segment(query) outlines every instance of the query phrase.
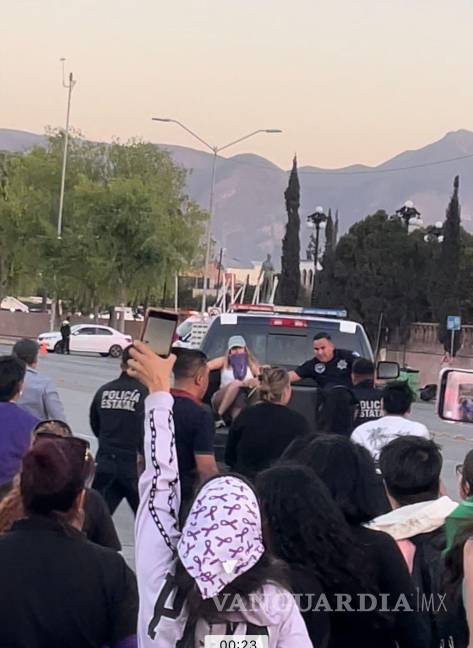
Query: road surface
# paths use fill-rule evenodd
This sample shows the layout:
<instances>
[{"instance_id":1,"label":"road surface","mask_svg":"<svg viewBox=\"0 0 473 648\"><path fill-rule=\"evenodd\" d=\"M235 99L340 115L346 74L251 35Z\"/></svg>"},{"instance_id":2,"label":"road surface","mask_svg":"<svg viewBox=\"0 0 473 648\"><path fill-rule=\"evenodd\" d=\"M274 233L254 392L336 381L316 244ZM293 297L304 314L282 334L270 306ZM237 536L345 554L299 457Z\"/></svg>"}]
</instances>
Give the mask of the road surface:
<instances>
[{"instance_id":1,"label":"road surface","mask_svg":"<svg viewBox=\"0 0 473 648\"><path fill-rule=\"evenodd\" d=\"M41 358L39 367L55 381L65 408L67 418L75 434L88 439L94 452L97 446L96 440L89 427L88 418L89 407L94 393L102 384L115 378L120 372L119 360L91 355L77 355L65 356L50 354ZM421 403L415 406L413 418L422 422L434 433L436 441L441 445L444 457L443 477L449 494L453 499L458 499L455 466L462 461L466 453L473 448L473 425L444 423L436 416L433 405ZM114 518L123 546L123 552L129 563L133 566L133 516L127 504L123 502L116 512ZM9 353L9 347L0 344L0 353Z\"/></svg>"}]
</instances>

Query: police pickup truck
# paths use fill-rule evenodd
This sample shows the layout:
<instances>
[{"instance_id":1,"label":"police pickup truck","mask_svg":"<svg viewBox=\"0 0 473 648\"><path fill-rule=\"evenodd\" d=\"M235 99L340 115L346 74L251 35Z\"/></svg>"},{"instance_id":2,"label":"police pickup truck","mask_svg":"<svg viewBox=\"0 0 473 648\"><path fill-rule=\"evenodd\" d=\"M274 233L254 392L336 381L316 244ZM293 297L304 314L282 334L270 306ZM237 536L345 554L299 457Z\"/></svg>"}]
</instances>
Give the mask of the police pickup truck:
<instances>
[{"instance_id":1,"label":"police pickup truck","mask_svg":"<svg viewBox=\"0 0 473 648\"><path fill-rule=\"evenodd\" d=\"M231 312L217 316L211 324L203 340L200 348L211 359L225 355L229 338L235 335L243 336L250 350L261 365L281 366L291 371L314 356L312 341L315 335L322 332L327 333L337 348L355 352L361 357L373 360L373 351L363 326L359 323L347 319L347 311L343 309L332 309L285 307L269 305L235 305ZM293 395L289 406L304 415L313 429L315 425L316 397L316 383L311 380L303 380L293 385ZM220 376L219 372L212 372L208 391L205 400L209 404L212 396L219 387ZM217 440L217 446L225 442L219 432Z\"/></svg>"}]
</instances>

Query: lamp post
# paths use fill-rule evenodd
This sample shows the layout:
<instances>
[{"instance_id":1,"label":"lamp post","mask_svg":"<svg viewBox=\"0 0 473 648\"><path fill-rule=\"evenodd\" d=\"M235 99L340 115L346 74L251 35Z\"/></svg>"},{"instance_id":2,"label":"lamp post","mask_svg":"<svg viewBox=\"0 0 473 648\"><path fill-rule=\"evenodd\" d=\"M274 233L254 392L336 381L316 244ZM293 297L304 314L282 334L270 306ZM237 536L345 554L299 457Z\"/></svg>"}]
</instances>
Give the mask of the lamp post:
<instances>
[{"instance_id":1,"label":"lamp post","mask_svg":"<svg viewBox=\"0 0 473 648\"><path fill-rule=\"evenodd\" d=\"M408 232L411 221L415 221L416 226L422 226L423 223L420 212L417 210L414 204L411 200L407 200L402 207L396 210L396 214L404 223Z\"/></svg>"},{"instance_id":2,"label":"lamp post","mask_svg":"<svg viewBox=\"0 0 473 648\"><path fill-rule=\"evenodd\" d=\"M443 230L443 224L441 221L437 221L434 225L428 226L426 229L426 233L424 237L424 241L428 243L443 243L444 239Z\"/></svg>"},{"instance_id":3,"label":"lamp post","mask_svg":"<svg viewBox=\"0 0 473 648\"><path fill-rule=\"evenodd\" d=\"M316 231L315 240L313 234L311 234L311 240L308 248L313 251L314 269L314 274L311 301L313 306L315 304L316 294L316 278L318 267L319 246L320 230L325 229L327 220L328 218L321 206L317 206L314 213L307 215L307 226Z\"/></svg>"},{"instance_id":4,"label":"lamp post","mask_svg":"<svg viewBox=\"0 0 473 648\"><path fill-rule=\"evenodd\" d=\"M210 258L212 222L214 213L214 201L216 174L217 157L220 152L231 147L260 133L274 134L283 132L279 129L259 129L252 132L229 143L219 147L210 144L178 120L170 118L165 118L153 117L152 120L155 121L176 124L213 152L209 205L209 217L207 225L206 238L206 247L202 301L201 312L205 313L207 305L207 296L209 277L209 268Z\"/></svg>"}]
</instances>

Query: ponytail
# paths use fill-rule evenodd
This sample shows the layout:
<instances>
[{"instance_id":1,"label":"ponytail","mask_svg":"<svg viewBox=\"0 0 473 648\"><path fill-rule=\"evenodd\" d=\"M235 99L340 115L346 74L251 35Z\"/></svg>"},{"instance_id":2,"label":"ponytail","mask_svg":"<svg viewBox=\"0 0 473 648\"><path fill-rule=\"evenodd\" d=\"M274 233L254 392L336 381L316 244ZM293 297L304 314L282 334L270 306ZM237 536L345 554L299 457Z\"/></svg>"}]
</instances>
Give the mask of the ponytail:
<instances>
[{"instance_id":1,"label":"ponytail","mask_svg":"<svg viewBox=\"0 0 473 648\"><path fill-rule=\"evenodd\" d=\"M260 400L266 402L280 403L285 390L290 384L289 376L286 370L278 367L273 368L269 367L263 367L259 376L259 385L257 389Z\"/></svg>"}]
</instances>

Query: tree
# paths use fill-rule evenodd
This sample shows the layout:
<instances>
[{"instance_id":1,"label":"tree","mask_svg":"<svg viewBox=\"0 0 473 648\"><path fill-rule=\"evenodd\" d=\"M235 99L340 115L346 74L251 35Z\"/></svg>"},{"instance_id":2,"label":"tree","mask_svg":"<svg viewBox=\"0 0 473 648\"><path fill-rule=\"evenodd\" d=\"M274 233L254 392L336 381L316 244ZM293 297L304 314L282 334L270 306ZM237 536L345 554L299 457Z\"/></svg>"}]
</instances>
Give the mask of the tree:
<instances>
[{"instance_id":1,"label":"tree","mask_svg":"<svg viewBox=\"0 0 473 648\"><path fill-rule=\"evenodd\" d=\"M339 234L339 213L338 208L336 211L334 227L333 244L334 248L335 248L338 242Z\"/></svg>"},{"instance_id":2,"label":"tree","mask_svg":"<svg viewBox=\"0 0 473 648\"><path fill-rule=\"evenodd\" d=\"M34 284L35 274L38 261L38 247L36 242L41 229L37 210L35 213L33 196L26 179L25 169L26 165L22 156L2 154L0 161L0 302L9 293L14 293L23 287Z\"/></svg>"},{"instance_id":3,"label":"tree","mask_svg":"<svg viewBox=\"0 0 473 648\"><path fill-rule=\"evenodd\" d=\"M350 318L363 322L371 338L375 338L379 316L382 312L390 328L398 331L400 339L405 339L411 322L417 318L416 306L419 301L419 294L425 294L426 289L422 267L429 249L421 236L408 235L406 230L398 219L390 219L384 211L380 211L375 214L354 225L339 241L332 259L327 263L321 273L319 286L320 306L349 308Z\"/></svg>"},{"instance_id":4,"label":"tree","mask_svg":"<svg viewBox=\"0 0 473 648\"><path fill-rule=\"evenodd\" d=\"M460 277L462 248L461 241L461 225L459 195L459 175L454 178L453 191L446 213L446 219L443 230L444 238L438 258L438 262L434 265L429 293L434 320L439 323L439 340L446 350L450 350L450 333L447 329L447 321L448 315L460 315L460 288L461 284ZM460 335L455 335L454 355L460 346Z\"/></svg>"},{"instance_id":5,"label":"tree","mask_svg":"<svg viewBox=\"0 0 473 648\"><path fill-rule=\"evenodd\" d=\"M300 227L299 209L300 201L300 187L297 169L297 159L294 157L292 170L290 176L288 186L284 194L288 219L285 235L283 241L282 250L281 273L279 287L279 300L282 305L293 305L297 304L301 282L300 271L300 237L299 239Z\"/></svg>"},{"instance_id":6,"label":"tree","mask_svg":"<svg viewBox=\"0 0 473 648\"><path fill-rule=\"evenodd\" d=\"M14 292L27 285L32 289L44 288L53 296L67 301L69 305L80 310L95 310L119 303L141 303L146 299L157 300L166 277L190 266L201 251L201 242L207 214L188 198L184 191L186 175L184 170L174 165L169 155L155 146L134 139L125 145L115 141L111 146L86 142L79 134L71 138L66 183L62 240L57 239L56 230L63 141L63 133L50 131L46 148L38 148L21 155L6 155L1 159L0 172L0 296L9 291Z\"/></svg>"}]
</instances>

